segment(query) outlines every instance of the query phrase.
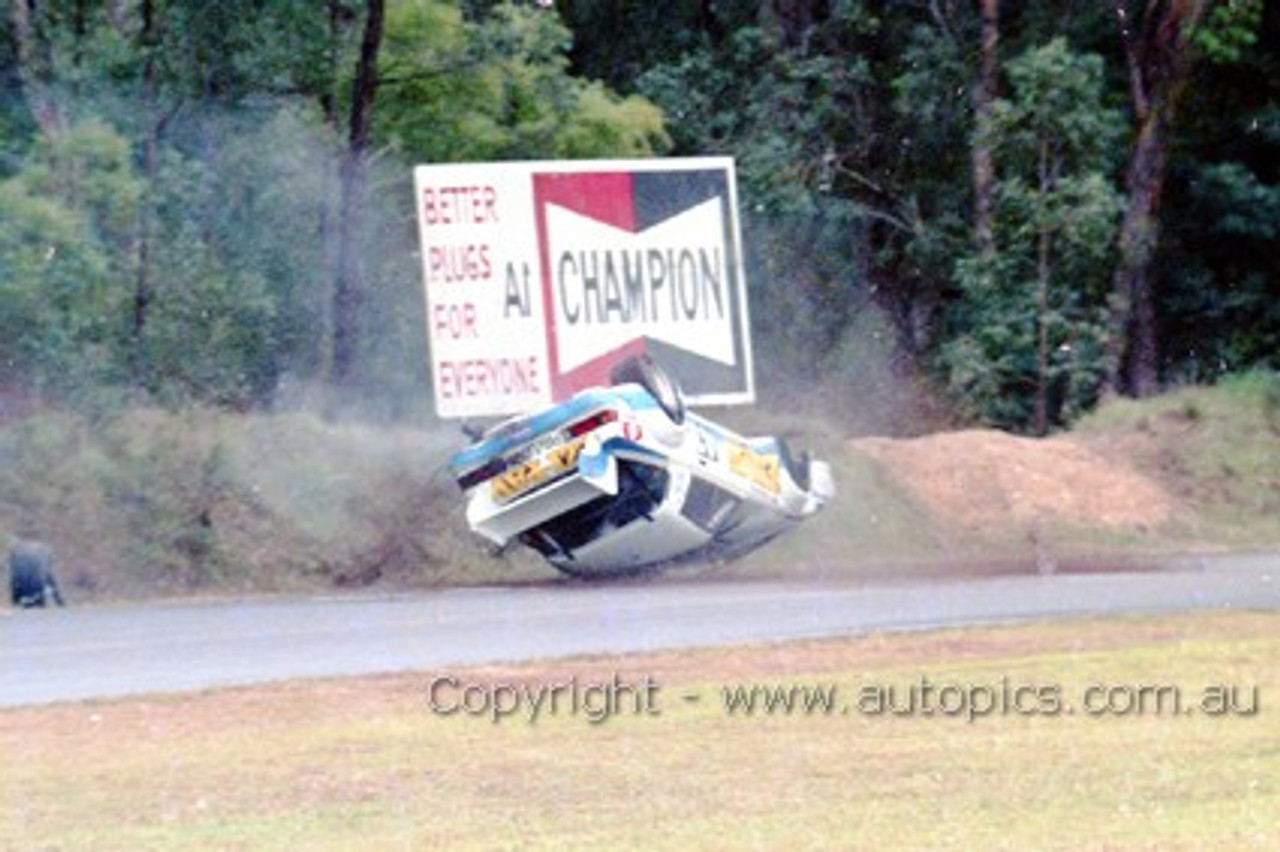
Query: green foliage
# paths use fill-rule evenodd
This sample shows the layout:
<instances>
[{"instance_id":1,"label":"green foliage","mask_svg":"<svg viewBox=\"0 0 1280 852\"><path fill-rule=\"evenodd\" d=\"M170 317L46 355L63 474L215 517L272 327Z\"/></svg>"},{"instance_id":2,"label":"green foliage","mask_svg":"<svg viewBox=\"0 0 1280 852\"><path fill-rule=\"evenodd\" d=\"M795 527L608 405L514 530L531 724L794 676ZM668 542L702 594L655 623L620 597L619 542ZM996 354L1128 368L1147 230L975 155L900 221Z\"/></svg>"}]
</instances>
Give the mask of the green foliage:
<instances>
[{"instance_id":1,"label":"green foliage","mask_svg":"<svg viewBox=\"0 0 1280 852\"><path fill-rule=\"evenodd\" d=\"M1061 422L1092 401L1116 184L1126 147L1113 106L1127 101L1127 77L1113 10L1103 4L1002 4L1000 46L1005 101L996 112L998 259L971 256L970 147L980 28L976 4L674 2L669 4L389 0L369 161L370 193L357 252L364 270L358 407L398 417L423 417L429 395L408 175L412 162L730 153L738 163L758 352L768 352L770 374L846 384L857 375L931 365L970 408L994 422L1027 429L1029 394L1052 385L1051 421ZM52 2L23 5L34 26L21 33L8 13L0 56L0 372L95 408L131 394L174 405L266 406L298 398L327 374L339 209L338 173L364 4L273 0L155 3L153 30L143 32L142 5ZM1280 310L1275 303L1280 127L1280 20L1259 0L1213 2L1193 41L1203 58L1173 153L1156 274L1164 374L1192 380L1280 358ZM886 334L892 345L859 347L850 338ZM134 319L138 296L150 297L145 317ZM1047 333L1048 362L1036 352Z\"/></svg>"},{"instance_id":2,"label":"green foliage","mask_svg":"<svg viewBox=\"0 0 1280 852\"><path fill-rule=\"evenodd\" d=\"M1035 396L1041 381L1045 385L1051 425L1067 423L1093 405L1102 376L1107 316L1096 295L1092 304L1071 291L1052 291L1048 309L1041 314L1036 303L1036 282L1016 259L997 258L987 262L976 256L959 261L956 272L957 284L965 294L967 310L956 323L966 330L955 335L942 347L940 356L946 368L949 386L957 401L985 423L1017 431L1031 431L1035 425ZM1041 364L1037 359L1042 331L1047 339L1047 363Z\"/></svg>"},{"instance_id":3,"label":"green foliage","mask_svg":"<svg viewBox=\"0 0 1280 852\"><path fill-rule=\"evenodd\" d=\"M1217 230L1224 235L1259 240L1274 240L1280 233L1280 187L1267 185L1261 182L1256 174L1243 164L1234 162L1208 164L1201 172L1196 191L1206 205L1211 205Z\"/></svg>"},{"instance_id":4,"label":"green foliage","mask_svg":"<svg viewBox=\"0 0 1280 852\"><path fill-rule=\"evenodd\" d=\"M898 227L889 235L892 275L911 282L903 296L930 303L945 295L957 256L970 242L970 224L964 212L971 206L969 147L972 125L971 104L968 94L974 61L969 55L976 46L976 33L963 43L954 31L956 27L972 28L976 22L965 19L954 21L911 22L899 36L904 45L901 61L894 64L886 93L890 107L885 135L884 167L897 191ZM921 343L927 347L931 333Z\"/></svg>"},{"instance_id":5,"label":"green foliage","mask_svg":"<svg viewBox=\"0 0 1280 852\"><path fill-rule=\"evenodd\" d=\"M675 63L650 69L638 82L639 89L655 101L670 119L670 131L677 151L688 153L733 153L738 161L746 209L751 216L781 219L790 216L811 216L816 212L824 152L834 143L835 133L843 136L857 131L847 125L846 105L857 97L866 81L867 68L864 62L845 63L832 56L781 49L763 29L745 28L734 33L723 45L691 51Z\"/></svg>"},{"instance_id":6,"label":"green foliage","mask_svg":"<svg viewBox=\"0 0 1280 852\"><path fill-rule=\"evenodd\" d=\"M857 369L826 356L840 346L847 324L866 306L859 304L860 269L849 260L873 211L849 193L848 182L837 173L836 152L855 148L860 128L849 108L868 97L869 67L864 60L782 45L778 36L764 27L744 26L728 34L722 42L701 45L672 62L652 67L637 80L638 89L662 108L678 154L733 154L737 163L757 348L769 352L771 362L764 376L798 376L813 382L824 369ZM851 4L829 25L831 37L863 26L861 4Z\"/></svg>"},{"instance_id":7,"label":"green foliage","mask_svg":"<svg viewBox=\"0 0 1280 852\"><path fill-rule=\"evenodd\" d=\"M967 151L952 144L969 131L968 102L964 97L956 97L966 93L971 73L963 45L947 30L935 25L921 23L912 26L905 38L905 48L901 64L891 81L894 115L920 130L927 130L902 141L907 154L943 159L959 171Z\"/></svg>"},{"instance_id":8,"label":"green foliage","mask_svg":"<svg viewBox=\"0 0 1280 852\"><path fill-rule=\"evenodd\" d=\"M330 257L323 233L336 192L332 177L333 147L302 107L273 110L260 117L217 115L203 132L220 136L224 143L200 159L171 150L164 158L153 183L152 201L156 210L150 271L155 300L140 344L147 364L146 388L158 399L174 405L192 401L242 408L266 403L286 370L314 379L320 366Z\"/></svg>"},{"instance_id":9,"label":"green foliage","mask_svg":"<svg viewBox=\"0 0 1280 852\"><path fill-rule=\"evenodd\" d=\"M1221 64L1238 62L1249 48L1256 44L1264 13L1264 0L1226 0L1214 5L1203 24L1193 34L1193 43L1213 62Z\"/></svg>"},{"instance_id":10,"label":"green foliage","mask_svg":"<svg viewBox=\"0 0 1280 852\"><path fill-rule=\"evenodd\" d=\"M378 133L423 162L440 162L462 159L470 146L464 111L459 105L474 102L487 92L478 72L483 60L470 51L466 26L456 5L431 0L392 3L389 7L386 40L379 64L382 81L379 97L380 106L376 119Z\"/></svg>"},{"instance_id":11,"label":"green foliage","mask_svg":"<svg viewBox=\"0 0 1280 852\"><path fill-rule=\"evenodd\" d=\"M664 3L603 3L596 0L561 0L554 4L575 36L571 54L575 68L586 77L601 80L613 89L624 92L635 91L638 77L648 69L678 63L687 55L706 47L719 35L758 24L760 5L752 0L719 0L715 4L694 0L670 0Z\"/></svg>"},{"instance_id":12,"label":"green foliage","mask_svg":"<svg viewBox=\"0 0 1280 852\"><path fill-rule=\"evenodd\" d=\"M0 357L6 366L28 376L34 385L76 394L90 391L95 384L117 380L122 371L121 346L127 290L119 285L129 269L127 252L142 185L133 173L127 142L104 125L92 122L69 130L61 139L42 145L28 170L0 184Z\"/></svg>"},{"instance_id":13,"label":"green foliage","mask_svg":"<svg viewBox=\"0 0 1280 852\"><path fill-rule=\"evenodd\" d=\"M0 126L16 131L0 153L0 330L3 373L84 401L95 387L112 387L173 406L196 402L238 408L268 405L281 385L310 386L326 374L339 205L338 170L345 144L340 134L361 24L356 6L280 0L207 4L175 0L155 5L152 31L144 32L140 6L38 4L24 48L38 63L24 70L17 41L0 39L0 80L38 83L53 105L54 119L38 133L23 98L0 98ZM432 0L394 0L389 4L374 144L383 154L372 157L370 200L358 238L369 291L362 294L361 407L398 416L421 416L428 395L420 287L414 258L407 176L412 162L480 158L648 155L666 146L662 115L641 97L624 97L568 73L569 33L553 10L499 2L465 20L454 4Z\"/></svg>"},{"instance_id":14,"label":"green foliage","mask_svg":"<svg viewBox=\"0 0 1280 852\"><path fill-rule=\"evenodd\" d=\"M1280 170L1280 18L1272 9L1258 23L1256 43L1232 62L1206 62L1188 110L1190 120L1175 161L1175 178L1165 206L1166 234L1159 269L1164 368L1168 377L1181 382L1218 381L1224 374L1255 366L1280 367L1280 305L1274 296L1280 277L1280 257L1274 249L1279 220Z\"/></svg>"},{"instance_id":15,"label":"green foliage","mask_svg":"<svg viewBox=\"0 0 1280 852\"><path fill-rule=\"evenodd\" d=\"M558 156L569 158L642 157L665 151L671 143L664 126L664 115L651 101L635 95L620 97L599 83L581 85L578 93L577 108L558 129L556 143Z\"/></svg>"},{"instance_id":16,"label":"green foliage","mask_svg":"<svg viewBox=\"0 0 1280 852\"><path fill-rule=\"evenodd\" d=\"M1170 340L1184 342L1178 350L1177 372L1184 381L1205 381L1248 365L1280 367L1280 307L1275 298L1275 280L1280 271L1273 247L1280 230L1280 183L1264 183L1255 168L1241 162L1204 163L1190 185L1186 205L1191 222L1179 223L1177 233L1195 241L1194 250L1181 264L1165 266ZM1195 237L1186 233L1194 226Z\"/></svg>"},{"instance_id":17,"label":"green foliage","mask_svg":"<svg viewBox=\"0 0 1280 852\"><path fill-rule=\"evenodd\" d=\"M1057 38L1008 62L1005 67L1015 100L1000 100L995 105L996 143L1010 170L1019 173L1029 172L1041 164L1037 160L1043 145L1048 145L1055 165L1112 165L1106 160L1120 140L1123 126L1116 110L1106 108L1104 102L1104 64L1100 55L1073 53L1065 39Z\"/></svg>"},{"instance_id":18,"label":"green foliage","mask_svg":"<svg viewBox=\"0 0 1280 852\"><path fill-rule=\"evenodd\" d=\"M418 162L435 162L570 157L645 156L664 150L667 144L662 115L650 104L637 96L621 98L599 84L576 78L568 73L569 32L554 11L501 2L474 21L465 20L455 5L432 0L393 3L389 11L388 38L381 62L383 82L378 120L378 131Z\"/></svg>"},{"instance_id":19,"label":"green foliage","mask_svg":"<svg viewBox=\"0 0 1280 852\"><path fill-rule=\"evenodd\" d=\"M5 26L0 35L0 179L10 177L19 167L36 132L34 118L27 109L23 96L16 41L9 37Z\"/></svg>"},{"instance_id":20,"label":"green foliage","mask_svg":"<svg viewBox=\"0 0 1280 852\"><path fill-rule=\"evenodd\" d=\"M1061 39L1008 62L1012 98L995 103L991 140L1000 164L994 228L996 247L993 256L977 250L957 262L956 282L966 299L954 310L958 334L941 349L952 390L985 421L1007 428L1044 430L1049 424L1067 422L1093 404L1103 373L1112 237L1122 202L1108 177L1110 161L1122 122L1117 113L1102 106L1102 63L1100 57L1074 54ZM1048 422L1035 423L1038 402Z\"/></svg>"},{"instance_id":21,"label":"green foliage","mask_svg":"<svg viewBox=\"0 0 1280 852\"><path fill-rule=\"evenodd\" d=\"M337 143L317 121L316 109L288 102L251 123L244 122L222 133L223 139L197 184L203 200L196 206L202 216L191 224L198 238L202 234L232 281L243 280L258 306L250 309L257 319L256 364L250 371L255 400L264 400L280 374L287 372L315 381L320 375L327 329L328 289L332 259L332 207L336 202L337 186L332 167L337 157ZM182 208L181 190L174 197L175 206Z\"/></svg>"},{"instance_id":22,"label":"green foliage","mask_svg":"<svg viewBox=\"0 0 1280 852\"><path fill-rule=\"evenodd\" d=\"M576 87L567 74L570 35L556 17L528 7L504 3L494 8L471 34L473 48L486 58L476 73L484 87L484 99L470 105L467 127L483 153L480 159L542 158L555 156L556 138L560 124L576 106Z\"/></svg>"}]
</instances>

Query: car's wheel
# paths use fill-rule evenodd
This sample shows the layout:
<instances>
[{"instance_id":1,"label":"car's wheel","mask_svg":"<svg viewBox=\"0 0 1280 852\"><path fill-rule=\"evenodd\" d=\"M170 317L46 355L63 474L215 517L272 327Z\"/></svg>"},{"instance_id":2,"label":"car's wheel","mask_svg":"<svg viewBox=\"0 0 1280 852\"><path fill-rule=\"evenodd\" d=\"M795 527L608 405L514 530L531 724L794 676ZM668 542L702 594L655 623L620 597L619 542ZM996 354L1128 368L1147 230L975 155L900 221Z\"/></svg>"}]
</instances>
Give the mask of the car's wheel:
<instances>
[{"instance_id":1,"label":"car's wheel","mask_svg":"<svg viewBox=\"0 0 1280 852\"><path fill-rule=\"evenodd\" d=\"M782 437L778 437L779 452L782 464L790 477L801 490L806 491L810 490L810 477L811 459L808 452L803 452L798 459L792 454L788 442Z\"/></svg>"},{"instance_id":2,"label":"car's wheel","mask_svg":"<svg viewBox=\"0 0 1280 852\"><path fill-rule=\"evenodd\" d=\"M611 380L614 385L633 383L639 384L656 400L663 411L674 424L679 425L683 423L685 416L685 402L681 388L674 378L668 373L649 355L644 354L628 358L616 366L611 373Z\"/></svg>"},{"instance_id":3,"label":"car's wheel","mask_svg":"<svg viewBox=\"0 0 1280 852\"><path fill-rule=\"evenodd\" d=\"M20 607L42 607L52 604L63 605L63 600L52 570L52 558L47 548L29 543L20 543L14 547L10 554L10 580L12 605Z\"/></svg>"}]
</instances>

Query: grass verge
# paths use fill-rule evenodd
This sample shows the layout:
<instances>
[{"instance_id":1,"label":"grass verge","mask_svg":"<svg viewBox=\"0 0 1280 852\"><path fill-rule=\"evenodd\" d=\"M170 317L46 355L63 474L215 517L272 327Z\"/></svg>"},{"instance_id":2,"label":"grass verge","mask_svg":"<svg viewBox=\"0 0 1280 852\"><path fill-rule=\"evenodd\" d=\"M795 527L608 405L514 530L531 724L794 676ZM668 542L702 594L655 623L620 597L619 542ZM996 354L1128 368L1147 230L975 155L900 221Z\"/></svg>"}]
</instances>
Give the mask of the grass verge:
<instances>
[{"instance_id":1,"label":"grass verge","mask_svg":"<svg viewBox=\"0 0 1280 852\"><path fill-rule=\"evenodd\" d=\"M594 848L749 849L1275 849L1280 841L1280 746L1274 703L1280 695L1280 614L1242 612L957 630L454 671L458 681L475 687L654 680L660 716L621 713L598 725L564 708L535 722L432 714L426 698L435 673L285 684L191 695L13 710L0 713L1 849L544 849ZM926 679L939 706L973 689L1052 688L1077 712L1039 715L995 712L973 721L943 713L872 713L863 691L894 689L899 710ZM726 686L838 686L849 713L729 713L722 698ZM1174 687L1191 713L1153 706L1098 716L1080 712L1084 691L1094 685ZM1192 705L1213 684L1237 688L1237 712L1214 716Z\"/></svg>"},{"instance_id":2,"label":"grass verge","mask_svg":"<svg viewBox=\"0 0 1280 852\"><path fill-rule=\"evenodd\" d=\"M0 426L0 554L18 537L36 537L52 544L58 577L71 602L207 594L304 593L373 585L403 589L430 585L541 580L559 576L531 552L518 548L501 558L490 558L467 529L462 501L444 466L464 440L452 428L408 429L329 423L305 413L259 414L131 409L94 419L39 407ZM1253 373L1226 380L1215 388L1190 388L1151 400L1114 402L1084 420L1071 435L1117 468L1135 468L1177 507L1169 522L1109 527L1087 512L1069 519L1018 521L1019 511L1046 493L1064 491L1086 506L1100 496L1098 489L1059 477L1051 466L1029 462L1014 490L992 491L1012 461L993 449L984 475L964 452L956 452L909 473L852 446L842 428L799 407L780 412L753 407L711 412L747 434L781 434L832 463L839 491L835 504L794 532L731 567L697 565L680 573L728 570L743 578L798 573L866 580L983 574L1134 565L1165 553L1230 548L1274 548L1280 540L1280 375ZM954 474L973 484L942 508L921 501L910 480ZM958 523L975 506L988 508L988 524ZM1029 455L1049 457L1046 444Z\"/></svg>"},{"instance_id":3,"label":"grass verge","mask_svg":"<svg viewBox=\"0 0 1280 852\"><path fill-rule=\"evenodd\" d=\"M1164 485L1194 511L1172 533L1185 538L1238 547L1272 546L1280 540L1280 373L1257 371L1230 377L1214 388L1189 387L1144 401L1117 400L1088 416L1076 427L1077 434L1107 442L1118 453Z\"/></svg>"},{"instance_id":4,"label":"grass verge","mask_svg":"<svg viewBox=\"0 0 1280 852\"><path fill-rule=\"evenodd\" d=\"M461 440L450 431L333 424L307 414L247 415L205 410L130 409L97 421L47 410L0 428L0 556L15 537L39 538L53 546L58 577L71 602L209 594L301 593L380 584L403 589L455 582L487 582L555 575L531 559L502 561L489 558L468 533L458 492L445 467Z\"/></svg>"}]
</instances>

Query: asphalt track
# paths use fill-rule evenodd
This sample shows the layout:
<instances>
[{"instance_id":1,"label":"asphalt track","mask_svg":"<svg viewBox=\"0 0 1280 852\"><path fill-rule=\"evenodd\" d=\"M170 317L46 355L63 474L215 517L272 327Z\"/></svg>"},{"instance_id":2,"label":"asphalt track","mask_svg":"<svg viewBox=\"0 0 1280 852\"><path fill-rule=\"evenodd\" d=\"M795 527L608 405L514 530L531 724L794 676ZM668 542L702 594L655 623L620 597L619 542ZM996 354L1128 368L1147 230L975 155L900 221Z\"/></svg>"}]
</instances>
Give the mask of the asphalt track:
<instances>
[{"instance_id":1,"label":"asphalt track","mask_svg":"<svg viewBox=\"0 0 1280 852\"><path fill-rule=\"evenodd\" d=\"M1084 616L1217 609L1280 609L1280 554L1186 559L1159 571L1040 576L873 586L824 581L730 582L655 582L619 585L554 584L504 588L453 589L403 596L98 607L0 612L0 707L189 690L298 678L412 671L470 664L886 632Z\"/></svg>"}]
</instances>

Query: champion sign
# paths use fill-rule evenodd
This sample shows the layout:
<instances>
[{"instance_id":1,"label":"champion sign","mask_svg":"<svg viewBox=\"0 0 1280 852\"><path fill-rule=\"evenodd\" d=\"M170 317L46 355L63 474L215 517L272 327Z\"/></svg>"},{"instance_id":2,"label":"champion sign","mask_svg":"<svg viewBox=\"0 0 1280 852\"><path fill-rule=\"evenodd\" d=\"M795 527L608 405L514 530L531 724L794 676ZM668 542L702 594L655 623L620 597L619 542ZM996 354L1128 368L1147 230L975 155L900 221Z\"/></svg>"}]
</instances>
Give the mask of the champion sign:
<instances>
[{"instance_id":1,"label":"champion sign","mask_svg":"<svg viewBox=\"0 0 1280 852\"><path fill-rule=\"evenodd\" d=\"M526 411L566 398L578 389L606 382L610 367L631 354L649 351L680 380L691 403L729 404L752 401L753 390L747 316L732 161L726 158L625 161L496 163L417 167L415 174L436 405L441 417L500 415Z\"/></svg>"}]
</instances>

